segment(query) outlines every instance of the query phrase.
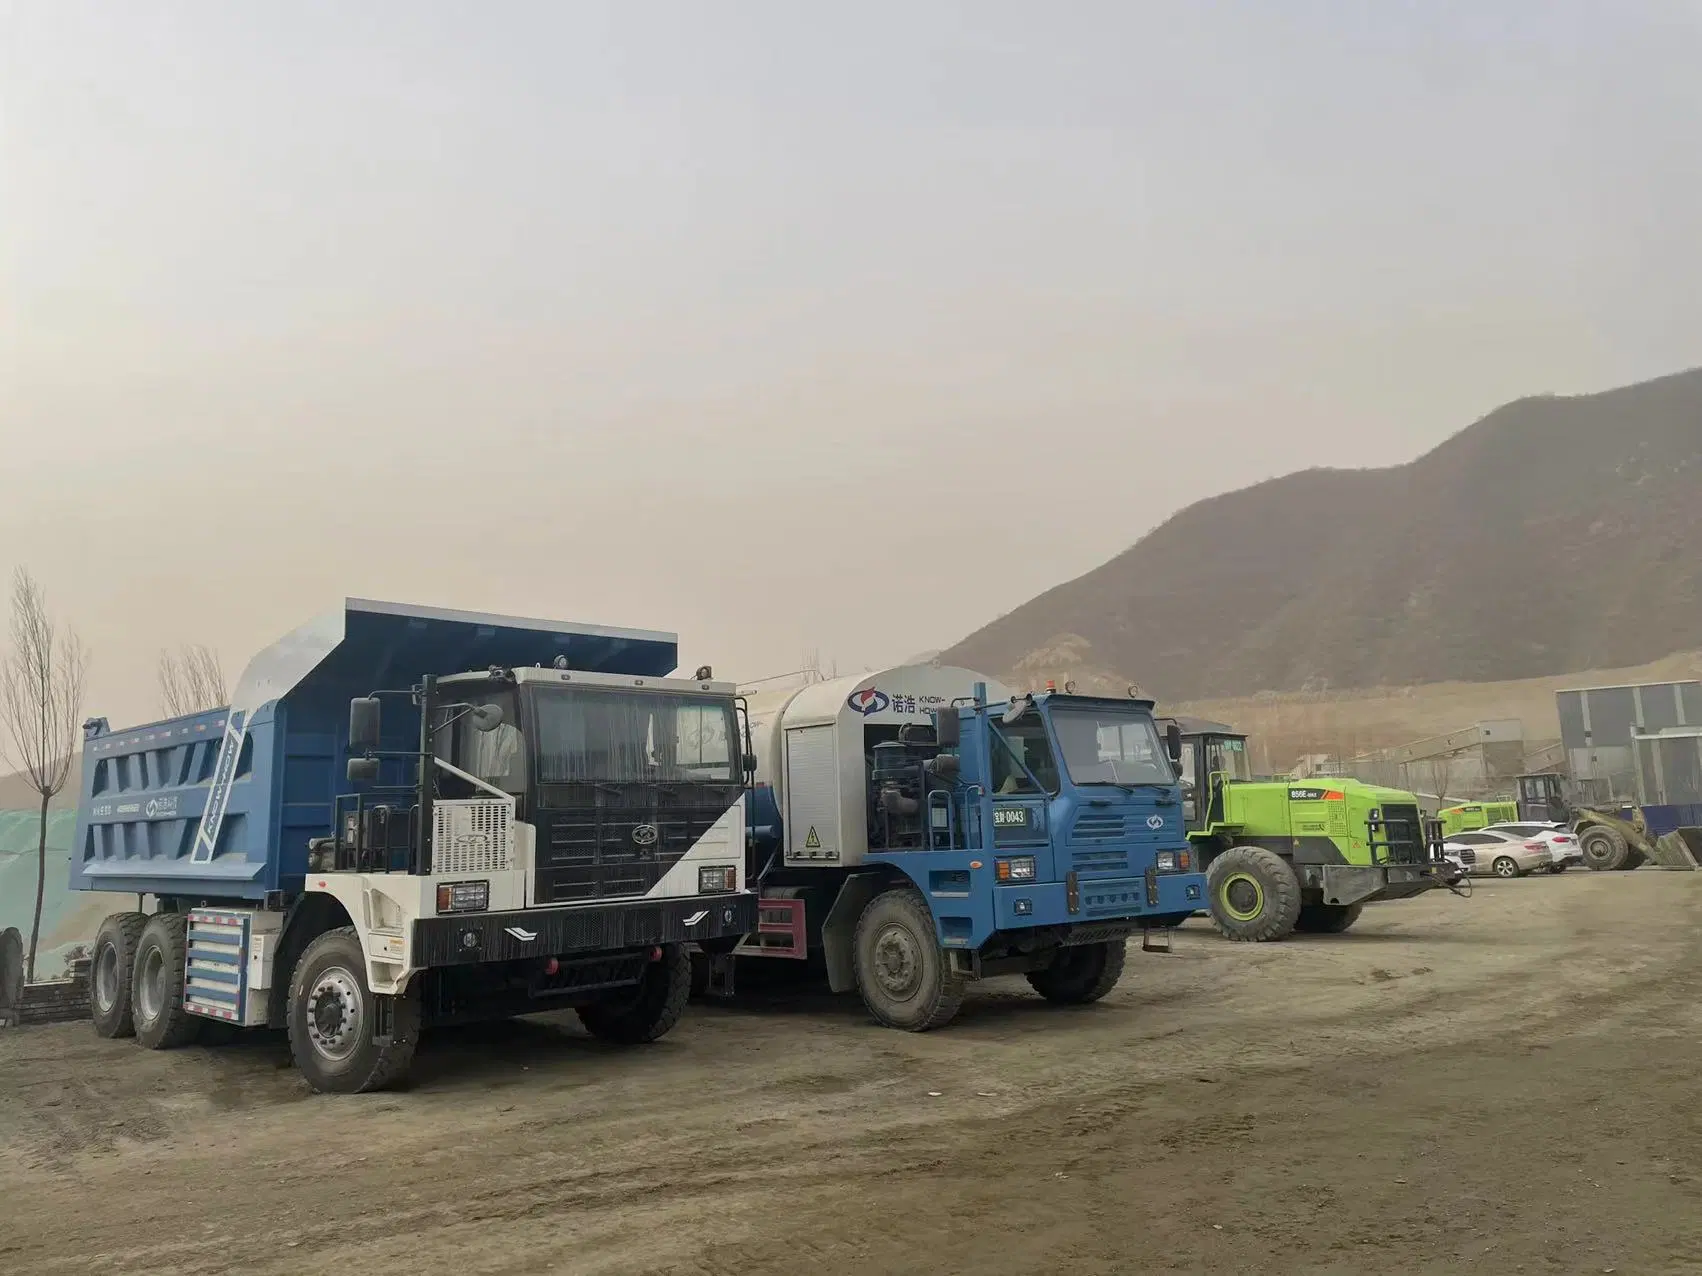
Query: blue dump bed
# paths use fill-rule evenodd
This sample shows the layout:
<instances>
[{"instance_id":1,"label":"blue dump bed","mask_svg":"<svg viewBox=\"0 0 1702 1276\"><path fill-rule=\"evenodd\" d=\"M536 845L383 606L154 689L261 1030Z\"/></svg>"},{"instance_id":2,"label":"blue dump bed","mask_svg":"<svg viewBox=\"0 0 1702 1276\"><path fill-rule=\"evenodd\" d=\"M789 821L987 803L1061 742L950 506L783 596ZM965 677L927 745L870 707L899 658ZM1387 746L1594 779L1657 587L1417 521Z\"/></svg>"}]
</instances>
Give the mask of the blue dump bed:
<instances>
[{"instance_id":1,"label":"blue dump bed","mask_svg":"<svg viewBox=\"0 0 1702 1276\"><path fill-rule=\"evenodd\" d=\"M229 707L115 732L100 718L87 728L70 876L71 889L180 896L198 900L262 900L269 892L301 889L310 839L331 834L335 796L345 787L348 700L374 691L408 689L426 674L446 675L491 667L547 665L564 655L570 668L644 676L666 676L677 664L676 636L350 599L334 612L304 625L257 655L245 669ZM406 749L418 745L418 717L402 700L386 699L385 747Z\"/></svg>"}]
</instances>

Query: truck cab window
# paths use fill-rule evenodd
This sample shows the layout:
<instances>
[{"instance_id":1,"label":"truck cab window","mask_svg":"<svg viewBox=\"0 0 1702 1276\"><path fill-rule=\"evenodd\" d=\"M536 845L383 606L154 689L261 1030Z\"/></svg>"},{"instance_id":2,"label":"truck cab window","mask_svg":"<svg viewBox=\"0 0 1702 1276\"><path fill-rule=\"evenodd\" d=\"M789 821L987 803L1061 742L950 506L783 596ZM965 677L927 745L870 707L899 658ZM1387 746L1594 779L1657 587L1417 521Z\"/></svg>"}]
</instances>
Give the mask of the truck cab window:
<instances>
[{"instance_id":1,"label":"truck cab window","mask_svg":"<svg viewBox=\"0 0 1702 1276\"><path fill-rule=\"evenodd\" d=\"M1014 725L994 724L992 728L996 738L989 741L990 758L989 773L993 793L1005 795L1041 792L1015 758L1019 757L1047 793L1058 792L1058 768L1045 725L1037 714L1031 713Z\"/></svg>"},{"instance_id":2,"label":"truck cab window","mask_svg":"<svg viewBox=\"0 0 1702 1276\"><path fill-rule=\"evenodd\" d=\"M449 731L439 734L438 753L445 761L508 793L522 794L526 786L526 762L524 740L515 720L515 698L512 692L483 689L468 695L471 703L496 705L503 711L503 721L492 731L480 731L474 726L471 716L459 710L445 710L442 717L455 720Z\"/></svg>"}]
</instances>

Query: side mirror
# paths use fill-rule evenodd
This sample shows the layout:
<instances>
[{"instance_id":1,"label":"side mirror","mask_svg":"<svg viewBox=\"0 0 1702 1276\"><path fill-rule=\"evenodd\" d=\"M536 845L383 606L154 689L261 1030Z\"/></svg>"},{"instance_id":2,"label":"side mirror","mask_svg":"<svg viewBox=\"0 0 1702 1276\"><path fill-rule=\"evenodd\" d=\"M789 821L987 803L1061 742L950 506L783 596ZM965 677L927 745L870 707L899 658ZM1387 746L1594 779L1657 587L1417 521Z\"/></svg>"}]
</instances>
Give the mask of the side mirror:
<instances>
[{"instance_id":1,"label":"side mirror","mask_svg":"<svg viewBox=\"0 0 1702 1276\"><path fill-rule=\"evenodd\" d=\"M497 729L504 721L503 711L499 705L487 703L474 707L469 714L469 721L474 728L483 733L488 733Z\"/></svg>"},{"instance_id":2,"label":"side mirror","mask_svg":"<svg viewBox=\"0 0 1702 1276\"><path fill-rule=\"evenodd\" d=\"M380 759L363 757L350 757L347 763L347 779L351 784L362 785L371 785L376 783L379 777Z\"/></svg>"},{"instance_id":3,"label":"side mirror","mask_svg":"<svg viewBox=\"0 0 1702 1276\"><path fill-rule=\"evenodd\" d=\"M948 749L958 747L961 741L959 712L954 705L934 712L936 740L940 747Z\"/></svg>"},{"instance_id":4,"label":"side mirror","mask_svg":"<svg viewBox=\"0 0 1702 1276\"><path fill-rule=\"evenodd\" d=\"M1002 716L1002 722L1006 725L1013 725L1022 719L1032 706L1033 702L1032 694L1013 698Z\"/></svg>"},{"instance_id":5,"label":"side mirror","mask_svg":"<svg viewBox=\"0 0 1702 1276\"><path fill-rule=\"evenodd\" d=\"M349 745L351 753L362 753L379 748L381 737L381 705L378 697L361 697L350 700L349 710Z\"/></svg>"},{"instance_id":6,"label":"side mirror","mask_svg":"<svg viewBox=\"0 0 1702 1276\"><path fill-rule=\"evenodd\" d=\"M1165 738L1168 755L1173 766L1179 766L1182 758L1182 735L1179 724L1172 722L1167 725Z\"/></svg>"},{"instance_id":7,"label":"side mirror","mask_svg":"<svg viewBox=\"0 0 1702 1276\"><path fill-rule=\"evenodd\" d=\"M757 770L758 764L758 759L754 753L746 753L742 755L742 762L744 773L748 775L754 775Z\"/></svg>"}]
</instances>

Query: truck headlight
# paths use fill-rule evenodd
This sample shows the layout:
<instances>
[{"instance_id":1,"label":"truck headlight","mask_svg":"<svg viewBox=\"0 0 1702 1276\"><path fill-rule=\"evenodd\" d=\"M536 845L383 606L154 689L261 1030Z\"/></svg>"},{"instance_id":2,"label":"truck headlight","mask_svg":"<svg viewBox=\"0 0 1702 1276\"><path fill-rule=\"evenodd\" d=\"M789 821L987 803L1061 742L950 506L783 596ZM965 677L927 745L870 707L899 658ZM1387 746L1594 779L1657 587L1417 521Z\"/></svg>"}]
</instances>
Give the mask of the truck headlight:
<instances>
[{"instance_id":1,"label":"truck headlight","mask_svg":"<svg viewBox=\"0 0 1702 1276\"><path fill-rule=\"evenodd\" d=\"M1177 870L1177 856L1175 851L1160 851L1157 855L1156 867L1158 872L1169 873Z\"/></svg>"},{"instance_id":2,"label":"truck headlight","mask_svg":"<svg viewBox=\"0 0 1702 1276\"><path fill-rule=\"evenodd\" d=\"M1036 877L1036 859L1031 856L1000 858L996 863L996 877L999 882L1033 881Z\"/></svg>"},{"instance_id":3,"label":"truck headlight","mask_svg":"<svg viewBox=\"0 0 1702 1276\"><path fill-rule=\"evenodd\" d=\"M721 865L700 867L698 873L698 894L704 894L737 890L737 867Z\"/></svg>"},{"instance_id":4,"label":"truck headlight","mask_svg":"<svg viewBox=\"0 0 1702 1276\"><path fill-rule=\"evenodd\" d=\"M488 910L489 901L489 881L482 880L469 882L439 883L436 889L437 913L456 913Z\"/></svg>"}]
</instances>

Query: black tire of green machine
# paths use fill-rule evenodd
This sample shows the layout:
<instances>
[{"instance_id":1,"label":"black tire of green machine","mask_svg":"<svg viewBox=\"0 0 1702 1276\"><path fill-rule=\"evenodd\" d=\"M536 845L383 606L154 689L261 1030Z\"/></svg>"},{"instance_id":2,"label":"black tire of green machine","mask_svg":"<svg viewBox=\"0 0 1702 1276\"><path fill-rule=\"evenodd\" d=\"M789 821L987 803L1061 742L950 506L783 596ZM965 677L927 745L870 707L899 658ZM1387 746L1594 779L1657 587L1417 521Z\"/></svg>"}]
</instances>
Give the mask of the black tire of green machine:
<instances>
[{"instance_id":1,"label":"black tire of green machine","mask_svg":"<svg viewBox=\"0 0 1702 1276\"><path fill-rule=\"evenodd\" d=\"M1296 928L1301 908L1301 894L1298 880L1291 866L1279 855L1262 847L1236 846L1218 855L1208 868L1208 894L1209 912L1215 926L1225 937L1237 942L1275 942L1286 938ZM1245 872L1259 882L1267 906L1249 922L1235 919L1220 909L1220 883L1235 872Z\"/></svg>"},{"instance_id":2,"label":"black tire of green machine","mask_svg":"<svg viewBox=\"0 0 1702 1276\"><path fill-rule=\"evenodd\" d=\"M1118 940L1059 949L1051 965L1044 969L1030 972L1026 977L1032 988L1048 1001L1060 1004L1088 1004L1102 999L1116 986L1124 970L1126 955L1126 941Z\"/></svg>"},{"instance_id":3,"label":"black tire of green machine","mask_svg":"<svg viewBox=\"0 0 1702 1276\"><path fill-rule=\"evenodd\" d=\"M147 1049L171 1049L190 1044L198 1038L204 1021L185 1007L188 916L180 913L159 913L148 918L137 944L131 983L132 1018L137 1042ZM151 1021L146 1018L141 1007L143 973L157 951L161 963L164 985L161 1003L157 1014Z\"/></svg>"},{"instance_id":4,"label":"black tire of green machine","mask_svg":"<svg viewBox=\"0 0 1702 1276\"><path fill-rule=\"evenodd\" d=\"M684 1012L691 993L693 961L683 945L664 945L661 959L649 964L636 994L626 989L622 999L581 1008L577 1013L586 1030L599 1039L623 1045L645 1044L659 1039L675 1026Z\"/></svg>"},{"instance_id":5,"label":"black tire of green machine","mask_svg":"<svg viewBox=\"0 0 1702 1276\"><path fill-rule=\"evenodd\" d=\"M959 1011L967 986L965 978L952 970L937 936L934 920L924 900L913 888L892 888L872 898L859 917L853 943L855 976L859 992L870 1013L886 1027L915 1032L927 1031L947 1024ZM921 960L920 984L914 996L900 1000L884 992L873 972L876 941L883 930L896 926L908 932Z\"/></svg>"},{"instance_id":6,"label":"black tire of green machine","mask_svg":"<svg viewBox=\"0 0 1702 1276\"><path fill-rule=\"evenodd\" d=\"M1621 866L1621 871L1631 871L1643 865L1646 861L1643 853L1634 849L1629 849L1625 859Z\"/></svg>"},{"instance_id":7,"label":"black tire of green machine","mask_svg":"<svg viewBox=\"0 0 1702 1276\"><path fill-rule=\"evenodd\" d=\"M1623 867L1631 852L1624 838L1617 830L1604 825L1593 825L1583 830L1579 835L1580 848L1586 866L1595 871L1614 871Z\"/></svg>"},{"instance_id":8,"label":"black tire of green machine","mask_svg":"<svg viewBox=\"0 0 1702 1276\"><path fill-rule=\"evenodd\" d=\"M1363 902L1348 905L1302 904L1295 930L1303 933L1334 934L1344 933L1354 925L1363 912Z\"/></svg>"},{"instance_id":9,"label":"black tire of green machine","mask_svg":"<svg viewBox=\"0 0 1702 1276\"><path fill-rule=\"evenodd\" d=\"M148 918L138 911L110 915L103 920L95 936L89 973L91 1016L97 1035L108 1040L135 1035L131 998L137 945ZM100 976L103 956L108 948L113 950L114 995L111 1005L102 1010L96 983Z\"/></svg>"},{"instance_id":10,"label":"black tire of green machine","mask_svg":"<svg viewBox=\"0 0 1702 1276\"><path fill-rule=\"evenodd\" d=\"M1516 862L1510 857L1502 856L1496 858L1492 863L1492 871L1495 876L1505 879L1512 879L1522 876Z\"/></svg>"},{"instance_id":11,"label":"black tire of green machine","mask_svg":"<svg viewBox=\"0 0 1702 1276\"><path fill-rule=\"evenodd\" d=\"M381 1090L405 1077L419 1041L421 1020L417 978L403 996L393 998L392 1034L388 1045L374 1043L371 1030L377 1002L366 981L365 956L353 926L326 931L307 945L291 974L285 1018L293 1061L314 1092L333 1094L351 1094ZM363 1039L345 1061L325 1059L314 1047L308 1033L308 997L320 971L335 964L354 974L363 1000Z\"/></svg>"}]
</instances>

